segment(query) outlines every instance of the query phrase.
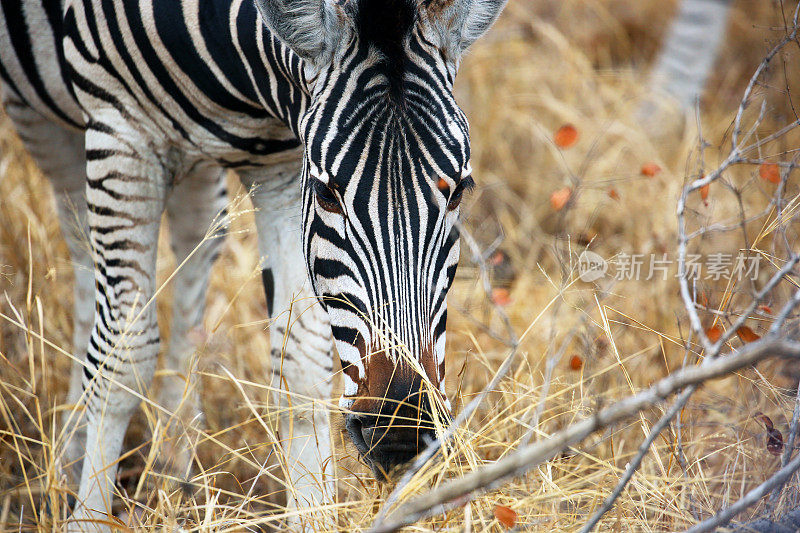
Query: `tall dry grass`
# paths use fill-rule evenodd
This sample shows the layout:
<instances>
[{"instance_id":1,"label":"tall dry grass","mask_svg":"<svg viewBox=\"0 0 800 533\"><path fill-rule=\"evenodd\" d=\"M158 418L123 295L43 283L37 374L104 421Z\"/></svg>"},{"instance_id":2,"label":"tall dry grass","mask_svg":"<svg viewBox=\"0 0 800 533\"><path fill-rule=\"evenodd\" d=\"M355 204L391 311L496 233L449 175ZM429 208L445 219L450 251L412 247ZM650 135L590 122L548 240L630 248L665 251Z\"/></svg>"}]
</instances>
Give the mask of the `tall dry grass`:
<instances>
[{"instance_id":1,"label":"tall dry grass","mask_svg":"<svg viewBox=\"0 0 800 533\"><path fill-rule=\"evenodd\" d=\"M675 279L618 282L605 291L576 279L576 256L587 247L607 258L624 253L674 254L676 238L675 203L684 180L699 175L724 153L728 127L745 83L770 43L780 39L781 9L770 1L737 1L729 38L699 115L708 144L700 162L696 121L671 119L660 132L649 132L636 110L647 96L646 71L673 12L674 2L610 0L512 0L499 25L467 56L456 91L471 121L477 191L465 202L466 224L485 247L503 234L502 248L513 266L507 312L518 335L525 331L516 366L474 417L443 464L422 474L408 493L506 455L530 428L535 439L592 413L597 407L645 386L685 363L688 330ZM273 450L261 423L271 417L269 390L262 386L268 373L266 311L258 274L251 212L239 207L223 254L212 274L204 336L198 339L198 371L205 420L202 432L189 435L195 444L193 478L178 486L161 474L167 447L155 411L145 403L129 429L119 475L117 509L134 527L236 530L276 524L274 511L280 512L280 482L272 479ZM23 151L5 118L0 131L0 314L0 402L0 530L50 531L66 517L69 487L57 477L52 454L68 380L71 331L71 271L47 186ZM600 528L604 530L680 530L736 499L775 470L779 461L765 450L764 429L752 415L765 412L785 434L794 399L781 388L794 384L782 367L765 365L713 383L698 392L683 412L681 444L687 461L684 469L676 457L676 427L666 431ZM660 410L651 410L625 426L611 428L516 481L442 517L423 522L416 529L487 531L502 529L493 512L498 503L516 510L519 527L532 530L577 530L611 490ZM500 329L499 318L484 296L474 268L465 257L449 301L447 389L458 409L487 384L507 350L486 328ZM374 482L346 444L339 447L341 501L311 510L308 518L317 529L359 530L368 526L388 489ZM798 51L790 50L762 93L769 103L765 132L792 115L785 87L796 85ZM705 207L698 197L692 205L696 222L705 223L738 215L739 203L728 191L715 186ZM732 171L729 182L741 186L744 209L758 213L772 194L754 168ZM741 233L705 239L697 252L736 251L743 246ZM710 309L723 305L736 290L708 281L699 290ZM549 359L569 337L562 360L557 360L538 424L533 427ZM568 122L581 134L575 146L561 151L552 141L553 131ZM556 212L550 204L551 191L571 187L571 204ZM169 286L157 305L163 333L169 335ZM164 281L174 267L165 243L158 265L159 278ZM663 170L652 178L641 175L641 165L653 162ZM791 150L796 137L774 151ZM758 333L765 325L754 320L751 326ZM757 221L744 232L758 233Z\"/></svg>"}]
</instances>

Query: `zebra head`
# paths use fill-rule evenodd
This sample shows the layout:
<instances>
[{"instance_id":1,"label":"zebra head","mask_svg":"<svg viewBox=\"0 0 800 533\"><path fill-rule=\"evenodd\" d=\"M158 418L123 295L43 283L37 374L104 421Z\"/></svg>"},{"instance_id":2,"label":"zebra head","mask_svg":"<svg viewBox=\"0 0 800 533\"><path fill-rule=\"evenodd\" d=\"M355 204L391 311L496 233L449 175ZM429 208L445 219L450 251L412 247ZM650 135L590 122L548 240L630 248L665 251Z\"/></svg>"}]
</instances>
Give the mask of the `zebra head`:
<instances>
[{"instance_id":1,"label":"zebra head","mask_svg":"<svg viewBox=\"0 0 800 533\"><path fill-rule=\"evenodd\" d=\"M458 219L462 194L472 186L468 124L453 95L453 82L462 53L494 22L506 0L257 0L264 21L274 34L303 59L311 100L300 124L300 135L305 147L302 178L304 252L311 283L327 309L344 374L344 394L339 404L347 411L346 426L351 439L379 477L413 457L433 432L434 418L450 410L444 391L446 296L455 274L459 256Z\"/></svg>"}]
</instances>

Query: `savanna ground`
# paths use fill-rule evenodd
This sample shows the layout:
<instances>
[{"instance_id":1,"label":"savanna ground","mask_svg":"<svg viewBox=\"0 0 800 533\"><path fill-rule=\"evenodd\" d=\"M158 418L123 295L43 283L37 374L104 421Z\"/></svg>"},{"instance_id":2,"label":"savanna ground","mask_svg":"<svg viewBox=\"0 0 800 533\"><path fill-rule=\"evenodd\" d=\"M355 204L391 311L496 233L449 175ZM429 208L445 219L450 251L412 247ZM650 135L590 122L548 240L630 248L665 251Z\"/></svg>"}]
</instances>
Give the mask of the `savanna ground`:
<instances>
[{"instance_id":1,"label":"savanna ground","mask_svg":"<svg viewBox=\"0 0 800 533\"><path fill-rule=\"evenodd\" d=\"M676 279L676 203L683 185L717 165L730 146L730 125L749 77L771 46L781 38L794 6L763 0L736 0L725 46L700 107L699 119L665 115L654 123L638 111L650 93L646 74L674 12L675 2L660 0L512 0L498 25L465 59L456 93L471 122L476 190L464 203L465 224L486 251L502 235L501 249L507 259L493 266L494 295L521 341L518 357L508 375L475 414L443 464L428 470L411 485L409 495L508 454L531 429L535 441L701 357L701 348L688 337L690 329ZM132 422L119 474L117 510L138 527L231 530L271 523L269 512L279 506L272 449L263 425L272 423L269 392L263 385L268 374L266 309L258 271L252 217L246 202L237 204L225 251L213 270L204 333L196 338L204 428L194 435L195 466L189 483L177 486L159 474L167 449L153 408L145 404ZM67 389L70 360L60 349L71 350L71 271L47 186L23 152L6 118L0 122L0 483L0 530L50 531L66 515L66 489L54 477L52 445L58 434L58 412ZM756 416L765 413L785 436L789 431L796 382L788 365L768 362L704 386L683 409L680 430L674 423L657 439L638 473L599 526L602 530L681 531L740 497L780 467L780 459L767 450L765 426ZM492 531L506 527L498 520L497 504L514 510L521 530L577 530L608 495L662 408L597 434L523 477L444 516L419 523L418 529ZM447 388L457 410L486 385L509 350L494 332L505 331L497 310L485 294L467 248L451 295L448 334ZM745 218L735 231L711 233L693 243L692 252L737 254L741 249L773 259L770 215L758 216L768 206L777 186L760 176L759 165L739 165L711 186L705 199L694 193L689 199L689 218L696 226ZM340 447L341 500L308 513L317 526L334 515L342 531L368 528L388 489L373 481L350 448ZM799 48L790 44L755 90L767 106L758 134L769 134L794 119L791 88L800 87ZM724 278L702 280L695 286L705 328L726 330L749 289ZM587 248L608 259L643 253L647 259L641 279L586 283L577 278L577 256ZM780 286L748 323L749 333L762 335L786 291ZM790 160L799 137L791 131L758 154L769 161ZM651 253L672 261L666 281L659 272L646 281ZM558 147L553 133L566 124L574 125L579 136L572 146ZM163 333L169 335L170 286L157 304ZM164 281L175 266L165 246L157 268ZM792 507L795 483L775 503L778 509ZM765 260L755 285L761 284L779 265ZM799 190L790 173L783 195L792 200ZM730 342L733 350L749 339L747 333ZM740 519L765 511L763 502ZM546 381L548 359L553 362L551 379ZM551 382L542 403L544 382Z\"/></svg>"}]
</instances>

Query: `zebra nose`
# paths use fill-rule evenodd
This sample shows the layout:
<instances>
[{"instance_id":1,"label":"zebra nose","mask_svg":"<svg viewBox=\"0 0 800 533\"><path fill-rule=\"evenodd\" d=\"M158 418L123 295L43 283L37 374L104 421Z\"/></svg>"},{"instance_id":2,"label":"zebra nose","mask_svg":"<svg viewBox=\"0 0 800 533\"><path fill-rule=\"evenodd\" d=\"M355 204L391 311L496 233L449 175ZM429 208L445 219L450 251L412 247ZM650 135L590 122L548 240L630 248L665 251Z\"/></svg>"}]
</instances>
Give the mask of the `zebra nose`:
<instances>
[{"instance_id":1,"label":"zebra nose","mask_svg":"<svg viewBox=\"0 0 800 533\"><path fill-rule=\"evenodd\" d=\"M345 427L351 439L358 451L363 456L367 456L370 450L363 435L363 423L361 417L358 415L350 413L345 416Z\"/></svg>"},{"instance_id":2,"label":"zebra nose","mask_svg":"<svg viewBox=\"0 0 800 533\"><path fill-rule=\"evenodd\" d=\"M392 416L365 414L351 414L347 416L345 425L352 441L371 467L376 478L382 481L386 480L394 469L409 462L430 442L435 439L435 432L430 414L426 412L418 412L414 417L398 415Z\"/></svg>"}]
</instances>

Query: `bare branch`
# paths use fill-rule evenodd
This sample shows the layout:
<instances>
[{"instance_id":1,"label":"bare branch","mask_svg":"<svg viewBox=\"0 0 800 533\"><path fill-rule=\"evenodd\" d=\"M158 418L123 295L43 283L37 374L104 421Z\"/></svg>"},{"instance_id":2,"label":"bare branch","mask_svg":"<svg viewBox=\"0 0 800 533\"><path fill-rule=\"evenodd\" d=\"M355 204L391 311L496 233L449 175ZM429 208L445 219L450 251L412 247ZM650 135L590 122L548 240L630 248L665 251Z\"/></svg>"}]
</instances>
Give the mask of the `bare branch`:
<instances>
[{"instance_id":1,"label":"bare branch","mask_svg":"<svg viewBox=\"0 0 800 533\"><path fill-rule=\"evenodd\" d=\"M761 76L771 61L786 44L796 39L798 30L798 17L800 14L800 4L794 13L793 26L792 31L776 46L767 54L759 65L751 78L745 91L736 115L734 122L734 128L732 138L732 149L734 153L740 148L739 143L739 135L741 131L741 123L744 112L757 81Z\"/></svg>"},{"instance_id":2,"label":"bare branch","mask_svg":"<svg viewBox=\"0 0 800 533\"><path fill-rule=\"evenodd\" d=\"M537 465L552 458L569 447L583 440L595 432L637 414L642 410L662 401L673 393L686 387L699 385L706 381L724 376L773 356L790 359L800 360L800 343L779 338L769 338L746 345L738 352L723 358L708 359L700 366L687 367L672 373L644 391L618 401L589 418L576 423L556 433L549 438L520 449L502 459L455 480L450 481L412 500L398 508L392 521L377 520L370 531L374 533L395 531L424 517L467 502L475 492L489 490L499 485L507 478L522 475Z\"/></svg>"}]
</instances>

